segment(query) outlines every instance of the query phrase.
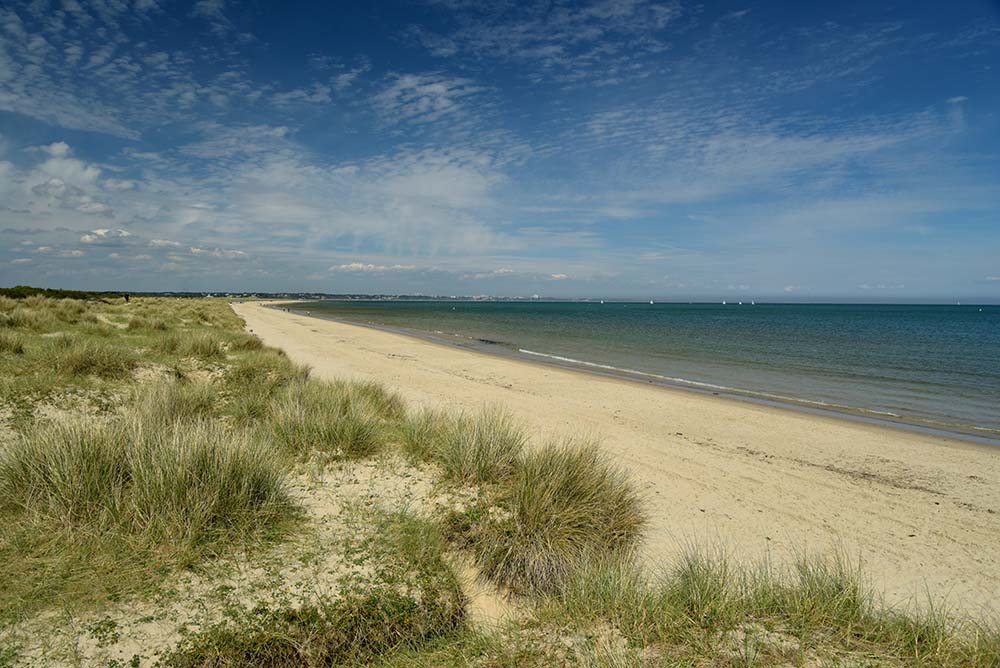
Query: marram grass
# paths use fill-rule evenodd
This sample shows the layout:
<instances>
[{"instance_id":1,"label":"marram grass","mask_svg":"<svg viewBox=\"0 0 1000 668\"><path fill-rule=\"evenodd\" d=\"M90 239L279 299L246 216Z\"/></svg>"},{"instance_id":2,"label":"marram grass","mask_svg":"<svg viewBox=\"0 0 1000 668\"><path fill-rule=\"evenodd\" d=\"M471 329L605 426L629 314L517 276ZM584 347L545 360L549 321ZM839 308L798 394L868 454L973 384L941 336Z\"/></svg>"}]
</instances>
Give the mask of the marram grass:
<instances>
[{"instance_id":1,"label":"marram grass","mask_svg":"<svg viewBox=\"0 0 1000 668\"><path fill-rule=\"evenodd\" d=\"M559 588L578 563L592 557L631 553L638 542L645 524L645 513L638 493L624 472L611 464L595 444L564 443L531 450L524 455L511 478L497 493L497 502L502 511L473 530L472 546L481 569L488 577L516 591L528 593L553 591Z\"/></svg>"},{"instance_id":2,"label":"marram grass","mask_svg":"<svg viewBox=\"0 0 1000 668\"><path fill-rule=\"evenodd\" d=\"M33 608L67 597L89 598L142 586L143 580L159 567L192 563L236 543L253 542L277 534L296 512L286 490L285 473L277 463L272 448L246 432L231 429L217 421L195 420L168 423L140 412L131 417L104 423L74 419L38 425L0 452L0 561L4 564L6 587L0 597L0 609Z\"/></svg>"}]
</instances>

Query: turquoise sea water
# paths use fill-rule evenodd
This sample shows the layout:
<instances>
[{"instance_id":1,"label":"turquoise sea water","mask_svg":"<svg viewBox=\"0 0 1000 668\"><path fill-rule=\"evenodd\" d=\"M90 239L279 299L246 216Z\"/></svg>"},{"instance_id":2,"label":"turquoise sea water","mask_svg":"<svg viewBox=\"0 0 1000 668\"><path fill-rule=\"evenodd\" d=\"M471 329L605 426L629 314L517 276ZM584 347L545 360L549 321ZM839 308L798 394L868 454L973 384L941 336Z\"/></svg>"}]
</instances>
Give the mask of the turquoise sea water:
<instances>
[{"instance_id":1,"label":"turquoise sea water","mask_svg":"<svg viewBox=\"0 0 1000 668\"><path fill-rule=\"evenodd\" d=\"M550 362L647 380L849 412L1000 439L1000 306L857 305L748 305L612 303L568 303L327 301L304 303L291 308L342 320L422 333L442 340Z\"/></svg>"}]
</instances>

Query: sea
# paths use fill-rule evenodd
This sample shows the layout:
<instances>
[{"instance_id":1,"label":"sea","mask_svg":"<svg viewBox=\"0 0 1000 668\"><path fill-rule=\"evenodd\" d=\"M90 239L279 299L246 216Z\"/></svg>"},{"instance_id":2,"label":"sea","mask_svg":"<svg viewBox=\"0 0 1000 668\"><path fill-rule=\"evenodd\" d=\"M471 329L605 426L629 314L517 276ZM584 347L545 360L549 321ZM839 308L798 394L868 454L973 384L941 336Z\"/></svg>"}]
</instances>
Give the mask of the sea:
<instances>
[{"instance_id":1,"label":"sea","mask_svg":"<svg viewBox=\"0 0 1000 668\"><path fill-rule=\"evenodd\" d=\"M289 304L291 310L427 338L443 343L649 383L684 387L692 390L918 428L1000 446L1000 306L852 304L693 304L633 302L367 301L330 301Z\"/></svg>"}]
</instances>

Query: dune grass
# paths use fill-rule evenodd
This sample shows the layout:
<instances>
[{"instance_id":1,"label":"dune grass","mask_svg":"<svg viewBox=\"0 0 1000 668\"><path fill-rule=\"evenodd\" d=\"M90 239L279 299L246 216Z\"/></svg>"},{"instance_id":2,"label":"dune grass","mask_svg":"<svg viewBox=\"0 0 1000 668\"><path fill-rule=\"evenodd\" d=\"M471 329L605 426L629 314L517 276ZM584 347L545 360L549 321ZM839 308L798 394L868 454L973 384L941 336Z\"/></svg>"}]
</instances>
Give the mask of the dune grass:
<instances>
[{"instance_id":1,"label":"dune grass","mask_svg":"<svg viewBox=\"0 0 1000 668\"><path fill-rule=\"evenodd\" d=\"M352 459L370 456L383 450L387 442L389 426L388 422L400 409L395 399L379 386L311 381L291 383L275 398L269 410L266 421L276 444L296 455L301 456L317 453Z\"/></svg>"},{"instance_id":2,"label":"dune grass","mask_svg":"<svg viewBox=\"0 0 1000 668\"><path fill-rule=\"evenodd\" d=\"M0 453L0 556L9 585L0 596L0 608L6 611L31 609L62 597L99 597L143 586L143 579L165 566L188 565L233 543L247 543L277 534L296 512L286 490L285 473L276 463L272 449L246 432L229 429L218 422L199 420L166 424L140 413L108 423L78 420L39 425Z\"/></svg>"},{"instance_id":3,"label":"dune grass","mask_svg":"<svg viewBox=\"0 0 1000 668\"><path fill-rule=\"evenodd\" d=\"M141 387L134 393L133 404L148 424L158 424L168 427L178 421L202 420L219 416L221 404L218 388L211 383L202 381L185 381L174 379L168 379L160 382Z\"/></svg>"},{"instance_id":4,"label":"dune grass","mask_svg":"<svg viewBox=\"0 0 1000 668\"><path fill-rule=\"evenodd\" d=\"M183 357L193 357L208 360L217 360L223 358L225 354L222 343L216 335L206 332L193 333L179 333L171 334L162 338L157 342L156 346L159 351ZM147 327L144 325L140 325L139 329Z\"/></svg>"},{"instance_id":5,"label":"dune grass","mask_svg":"<svg viewBox=\"0 0 1000 668\"><path fill-rule=\"evenodd\" d=\"M483 573L496 582L516 592L530 594L556 591L579 564L589 559L629 555L635 547L645 524L645 514L637 491L624 473L610 464L595 444L563 443L531 450L518 460L511 478L496 490L491 500L501 511L487 514L475 505L453 526L472 550Z\"/></svg>"},{"instance_id":6,"label":"dune grass","mask_svg":"<svg viewBox=\"0 0 1000 668\"><path fill-rule=\"evenodd\" d=\"M931 666L947 668L996 666L1000 656L1000 633L997 628L957 622L935 611L914 612L884 608L857 568L841 558L803 558L791 569L779 569L767 564L733 566L721 555L689 550L673 567L653 577L629 559L592 559L581 564L559 590L549 594L540 603L538 618L543 625L561 628L589 628L605 624L621 633L633 646L650 648L682 665L802 665Z\"/></svg>"},{"instance_id":7,"label":"dune grass","mask_svg":"<svg viewBox=\"0 0 1000 668\"><path fill-rule=\"evenodd\" d=\"M21 355L25 353L25 346L23 337L15 333L6 332L0 331L0 354Z\"/></svg>"},{"instance_id":8,"label":"dune grass","mask_svg":"<svg viewBox=\"0 0 1000 668\"><path fill-rule=\"evenodd\" d=\"M108 379L122 379L128 376L138 365L137 355L129 349L95 341L72 341L67 337L62 340L67 344L57 363L58 368L66 374L78 376L91 375Z\"/></svg>"},{"instance_id":9,"label":"dune grass","mask_svg":"<svg viewBox=\"0 0 1000 668\"><path fill-rule=\"evenodd\" d=\"M491 406L471 415L466 414L452 415L427 410L404 420L400 427L400 439L403 452L415 460L434 463L440 466L446 480L460 484L484 484L497 483L512 476L527 442L527 430L499 407Z\"/></svg>"},{"instance_id":10,"label":"dune grass","mask_svg":"<svg viewBox=\"0 0 1000 668\"><path fill-rule=\"evenodd\" d=\"M417 647L430 640L448 635L463 627L465 602L460 585L444 558L445 542L432 522L400 512L365 518L373 530L369 549L374 549L380 568L375 580L348 583L341 595L311 606L257 609L204 630L185 641L162 662L168 668L270 666L277 668L307 668L338 665L367 665L390 652Z\"/></svg>"}]
</instances>

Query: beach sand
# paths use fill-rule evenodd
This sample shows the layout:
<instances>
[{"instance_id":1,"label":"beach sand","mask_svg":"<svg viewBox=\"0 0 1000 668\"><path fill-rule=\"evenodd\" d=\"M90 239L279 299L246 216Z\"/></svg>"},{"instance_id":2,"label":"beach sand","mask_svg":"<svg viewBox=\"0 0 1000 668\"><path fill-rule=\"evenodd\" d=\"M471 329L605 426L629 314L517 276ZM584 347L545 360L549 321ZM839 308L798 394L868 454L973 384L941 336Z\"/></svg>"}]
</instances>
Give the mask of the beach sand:
<instances>
[{"instance_id":1,"label":"beach sand","mask_svg":"<svg viewBox=\"0 0 1000 668\"><path fill-rule=\"evenodd\" d=\"M671 564L688 545L724 549L736 562L768 558L783 564L798 554L828 554L836 550L861 565L891 605L926 605L928 596L959 613L980 616L1000 613L1000 460L1000 449L793 410L615 379L469 351L388 332L291 314L251 302L233 306L264 343L284 349L294 361L312 366L315 377L373 380L386 384L416 406L475 409L489 403L502 404L533 429L536 441L592 435L633 476L648 501L650 520L642 555L652 567Z\"/></svg>"}]
</instances>

